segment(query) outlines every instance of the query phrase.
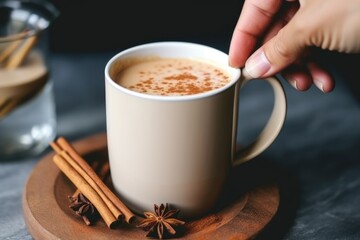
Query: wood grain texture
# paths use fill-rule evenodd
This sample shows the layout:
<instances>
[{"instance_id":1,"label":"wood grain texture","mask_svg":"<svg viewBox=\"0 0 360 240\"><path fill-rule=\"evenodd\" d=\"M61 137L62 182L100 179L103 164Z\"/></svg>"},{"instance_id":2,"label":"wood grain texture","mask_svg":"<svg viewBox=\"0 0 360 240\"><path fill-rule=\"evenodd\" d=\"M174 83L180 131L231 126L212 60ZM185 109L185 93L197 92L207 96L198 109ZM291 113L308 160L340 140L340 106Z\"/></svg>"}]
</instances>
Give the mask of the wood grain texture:
<instances>
[{"instance_id":1,"label":"wood grain texture","mask_svg":"<svg viewBox=\"0 0 360 240\"><path fill-rule=\"evenodd\" d=\"M61 173L52 160L54 153L49 153L40 160L29 176L23 194L22 204L25 221L28 230L34 239L146 239L144 231L135 227L136 223L142 219L139 215L132 225L124 223L115 229L109 229L101 219L92 226L86 226L81 218L75 215L69 207L68 195L72 194L75 189L74 185ZM238 189L231 189L223 194L231 194L230 198L225 197L211 213L199 219L188 221L177 239L223 239L253 239L270 221L276 213L280 203L278 186L273 183L255 187L242 192ZM85 159L107 159L106 136L104 132L73 142L74 146Z\"/></svg>"}]
</instances>

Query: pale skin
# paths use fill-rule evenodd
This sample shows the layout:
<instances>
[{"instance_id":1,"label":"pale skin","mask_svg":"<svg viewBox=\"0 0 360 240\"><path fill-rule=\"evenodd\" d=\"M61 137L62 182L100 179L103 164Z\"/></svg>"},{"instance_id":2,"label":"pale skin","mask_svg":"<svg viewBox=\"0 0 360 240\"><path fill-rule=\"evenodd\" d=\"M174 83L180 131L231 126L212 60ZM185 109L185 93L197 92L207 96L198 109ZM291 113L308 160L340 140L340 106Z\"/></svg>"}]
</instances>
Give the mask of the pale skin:
<instances>
[{"instance_id":1,"label":"pale skin","mask_svg":"<svg viewBox=\"0 0 360 240\"><path fill-rule=\"evenodd\" d=\"M243 67L254 78L266 77L281 73L292 86L301 91L309 89L313 84L325 93L331 92L335 86L334 80L329 72L311 58L312 51L316 48L344 53L360 53L360 0L287 0L246 0L233 33L229 51L229 64L234 67Z\"/></svg>"}]
</instances>

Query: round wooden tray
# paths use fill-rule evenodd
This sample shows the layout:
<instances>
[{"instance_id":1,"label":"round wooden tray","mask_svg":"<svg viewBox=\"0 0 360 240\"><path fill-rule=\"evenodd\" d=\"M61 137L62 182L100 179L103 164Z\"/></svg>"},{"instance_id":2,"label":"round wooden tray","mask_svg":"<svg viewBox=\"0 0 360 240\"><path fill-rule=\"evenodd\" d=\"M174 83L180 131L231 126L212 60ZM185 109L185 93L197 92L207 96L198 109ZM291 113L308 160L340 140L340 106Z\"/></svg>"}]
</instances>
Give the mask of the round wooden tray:
<instances>
[{"instance_id":1,"label":"round wooden tray","mask_svg":"<svg viewBox=\"0 0 360 240\"><path fill-rule=\"evenodd\" d=\"M124 224L115 229L109 229L101 219L92 226L87 226L69 207L67 196L72 194L75 189L72 183L59 170L52 160L54 153L50 152L39 161L28 178L23 194L22 204L25 222L28 230L34 239L133 239L146 239L146 232L132 225ZM245 187L240 184L231 184L225 191L217 206L212 212L200 219L187 222L181 235L177 239L249 239L254 238L270 221L278 210L280 197L278 186L273 183L250 187ZM107 145L105 133L100 133L77 141L72 144L85 159L92 159L107 158Z\"/></svg>"}]
</instances>

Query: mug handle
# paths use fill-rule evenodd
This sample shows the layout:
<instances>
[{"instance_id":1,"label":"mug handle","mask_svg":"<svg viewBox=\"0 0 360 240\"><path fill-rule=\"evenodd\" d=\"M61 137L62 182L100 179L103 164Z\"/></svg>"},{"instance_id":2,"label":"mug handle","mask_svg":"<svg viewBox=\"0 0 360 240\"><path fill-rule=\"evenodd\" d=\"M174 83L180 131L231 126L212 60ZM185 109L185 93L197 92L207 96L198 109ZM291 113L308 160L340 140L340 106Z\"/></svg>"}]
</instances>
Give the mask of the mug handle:
<instances>
[{"instance_id":1,"label":"mug handle","mask_svg":"<svg viewBox=\"0 0 360 240\"><path fill-rule=\"evenodd\" d=\"M248 82L256 79L251 78L243 68L240 83L241 85L237 87L235 101L235 111L234 130L233 151L235 156L233 161L233 165L236 166L240 164L250 160L256 157L271 145L280 132L283 126L286 117L287 109L287 105L286 96L282 85L279 80L275 77L271 77L262 79L259 81L264 81L270 84L274 92L274 104L271 116L263 129L254 141L246 146L242 147L237 150L236 146L236 135L237 117L239 93L240 89Z\"/></svg>"}]
</instances>

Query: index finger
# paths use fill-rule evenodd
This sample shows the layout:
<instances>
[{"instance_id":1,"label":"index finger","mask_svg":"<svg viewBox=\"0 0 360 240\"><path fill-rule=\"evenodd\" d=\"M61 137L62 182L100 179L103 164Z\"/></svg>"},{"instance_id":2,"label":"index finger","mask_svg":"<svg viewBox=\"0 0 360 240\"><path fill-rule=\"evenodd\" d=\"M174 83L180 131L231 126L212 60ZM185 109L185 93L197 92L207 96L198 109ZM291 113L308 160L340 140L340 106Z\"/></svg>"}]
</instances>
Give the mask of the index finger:
<instances>
[{"instance_id":1,"label":"index finger","mask_svg":"<svg viewBox=\"0 0 360 240\"><path fill-rule=\"evenodd\" d=\"M247 59L254 50L258 39L262 36L271 22L279 10L283 0L246 0L243 6L240 16L233 33L230 45L229 54L229 64L234 67L240 67L244 66Z\"/></svg>"}]
</instances>

